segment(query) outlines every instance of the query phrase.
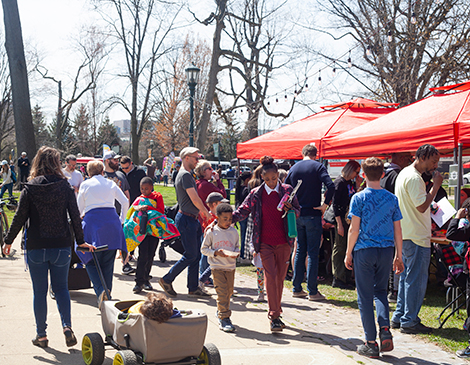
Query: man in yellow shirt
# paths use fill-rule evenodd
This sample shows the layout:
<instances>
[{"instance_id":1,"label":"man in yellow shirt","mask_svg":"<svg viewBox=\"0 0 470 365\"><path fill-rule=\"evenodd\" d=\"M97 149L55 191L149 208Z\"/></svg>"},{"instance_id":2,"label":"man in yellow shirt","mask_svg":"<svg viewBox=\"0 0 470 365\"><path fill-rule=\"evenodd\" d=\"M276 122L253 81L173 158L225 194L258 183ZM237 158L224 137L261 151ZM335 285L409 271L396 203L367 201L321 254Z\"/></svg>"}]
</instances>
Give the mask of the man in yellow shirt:
<instances>
[{"instance_id":1,"label":"man in yellow shirt","mask_svg":"<svg viewBox=\"0 0 470 365\"><path fill-rule=\"evenodd\" d=\"M401 328L401 332L410 334L423 333L432 333L432 328L423 325L418 315L425 296L428 277L428 270L430 259L431 217L429 208L437 193L443 181L443 177L437 170L440 155L438 150L433 145L425 144L417 150L414 162L400 172L396 180L395 193L399 201L399 206L403 216L402 224L403 246L403 259L406 270L401 274L398 293L397 307L392 317L391 328ZM425 172L433 174L433 186L427 194L424 181L421 176Z\"/></svg>"}]
</instances>

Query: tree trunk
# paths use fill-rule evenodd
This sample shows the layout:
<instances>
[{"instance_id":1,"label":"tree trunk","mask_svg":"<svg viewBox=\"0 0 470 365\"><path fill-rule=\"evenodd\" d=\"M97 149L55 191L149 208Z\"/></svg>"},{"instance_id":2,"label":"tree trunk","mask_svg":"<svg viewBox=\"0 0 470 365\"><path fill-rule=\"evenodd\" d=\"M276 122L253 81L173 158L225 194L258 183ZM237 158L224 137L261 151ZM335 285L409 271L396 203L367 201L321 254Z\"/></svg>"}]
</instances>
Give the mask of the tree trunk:
<instances>
[{"instance_id":1,"label":"tree trunk","mask_svg":"<svg viewBox=\"0 0 470 365\"><path fill-rule=\"evenodd\" d=\"M132 80L132 109L130 125L131 133L131 158L134 164L139 165L139 145L140 139L138 133L137 122L137 80Z\"/></svg>"},{"instance_id":2,"label":"tree trunk","mask_svg":"<svg viewBox=\"0 0 470 365\"><path fill-rule=\"evenodd\" d=\"M206 153L207 131L210 119L210 112L212 108L214 96L218 80L218 74L220 70L219 61L221 54L220 42L221 40L221 33L225 26L224 21L227 0L217 0L218 8L218 14L216 18L216 28L214 33L211 63L209 74L207 93L205 99L205 103L202 109L202 115L197 127L197 141L196 145L204 155Z\"/></svg>"},{"instance_id":3,"label":"tree trunk","mask_svg":"<svg viewBox=\"0 0 470 365\"><path fill-rule=\"evenodd\" d=\"M5 36L5 45L8 57L9 63L11 82L13 107L17 148L17 153L25 152L31 157L36 155L36 144L32 119L27 71L23 43L21 26L18 9L17 0L2 0L4 16Z\"/></svg>"}]
</instances>

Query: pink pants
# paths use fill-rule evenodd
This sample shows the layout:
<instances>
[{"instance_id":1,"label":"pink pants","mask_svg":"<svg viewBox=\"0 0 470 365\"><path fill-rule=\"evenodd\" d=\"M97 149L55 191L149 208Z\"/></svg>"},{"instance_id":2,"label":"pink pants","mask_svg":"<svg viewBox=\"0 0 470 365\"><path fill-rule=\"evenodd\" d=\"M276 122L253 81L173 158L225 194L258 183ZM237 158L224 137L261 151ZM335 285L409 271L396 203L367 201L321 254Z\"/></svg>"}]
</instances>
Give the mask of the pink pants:
<instances>
[{"instance_id":1,"label":"pink pants","mask_svg":"<svg viewBox=\"0 0 470 365\"><path fill-rule=\"evenodd\" d=\"M284 284L284 280L288 269L291 250L289 244L285 244L273 246L267 244L261 243L260 253L265 275L265 284L269 309L268 318L272 320L277 318L282 314L281 302Z\"/></svg>"}]
</instances>

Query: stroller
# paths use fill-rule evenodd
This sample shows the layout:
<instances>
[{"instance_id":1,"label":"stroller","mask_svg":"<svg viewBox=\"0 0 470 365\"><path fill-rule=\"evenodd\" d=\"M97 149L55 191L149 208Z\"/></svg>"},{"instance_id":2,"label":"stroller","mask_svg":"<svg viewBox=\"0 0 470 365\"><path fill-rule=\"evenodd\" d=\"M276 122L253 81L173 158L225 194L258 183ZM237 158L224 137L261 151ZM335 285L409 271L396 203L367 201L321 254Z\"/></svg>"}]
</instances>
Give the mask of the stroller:
<instances>
[{"instance_id":1,"label":"stroller","mask_svg":"<svg viewBox=\"0 0 470 365\"><path fill-rule=\"evenodd\" d=\"M181 237L180 236L166 240L160 240L160 245L158 253L160 262L162 263L166 262L166 253L165 248L170 247L174 250L182 255L184 253L184 249L181 241ZM178 204L170 207L165 207L165 215L174 221L179 208Z\"/></svg>"},{"instance_id":2,"label":"stroller","mask_svg":"<svg viewBox=\"0 0 470 365\"><path fill-rule=\"evenodd\" d=\"M105 341L99 333L87 333L82 339L82 356L86 365L102 365L105 355L105 345L118 350L114 357L113 364L125 365L158 364L176 365L191 364L221 365L221 361L219 352L216 346L210 343L204 344L207 328L207 316L203 311L197 310L180 311L183 316L176 318L170 318L167 322L159 323L149 319L140 314L127 313L127 309L138 302L137 300L121 301L104 299L100 306L102 324L105 335ZM105 283L100 267L96 265L100 279L103 285L106 297L111 299L110 293ZM92 252L93 259L97 265L95 253ZM106 246L95 250L107 249Z\"/></svg>"}]
</instances>

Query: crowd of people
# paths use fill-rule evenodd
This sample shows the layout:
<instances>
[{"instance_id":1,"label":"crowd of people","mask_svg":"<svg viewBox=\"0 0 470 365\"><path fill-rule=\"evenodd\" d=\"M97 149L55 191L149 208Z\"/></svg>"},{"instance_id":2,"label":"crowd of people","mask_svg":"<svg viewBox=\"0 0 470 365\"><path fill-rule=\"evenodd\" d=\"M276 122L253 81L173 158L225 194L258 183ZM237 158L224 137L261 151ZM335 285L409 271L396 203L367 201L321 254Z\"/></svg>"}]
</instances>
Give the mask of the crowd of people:
<instances>
[{"instance_id":1,"label":"crowd of people","mask_svg":"<svg viewBox=\"0 0 470 365\"><path fill-rule=\"evenodd\" d=\"M318 289L319 259L326 214L332 215L335 232L331 260L334 287L357 290L358 302L366 342L357 349L361 355L378 358L380 352L393 351L392 327L406 334L429 333L433 330L421 322L419 315L427 286L431 235L430 207L441 187L443 177L437 170L440 154L432 145L423 145L416 151L414 159L410 153L393 153L391 162L385 169L383 160L373 157L365 159L361 164L351 159L333 181L324 165L316 160L317 148L307 144L302 150L303 159L286 171L279 169L271 156L264 156L255 171L242 173L236 181L235 210L230 204L220 176L194 147L183 148L179 155L179 168L173 178L178 205L174 222L165 216L165 207L161 194L154 191L155 176L165 178L151 158L145 160L146 172L129 158L108 150L100 160L87 163L87 180L76 169L76 156L68 155L65 159L65 167L61 169L59 151L49 147L41 147L34 159L29 173L29 161L25 155L18 160L22 190L17 211L5 240L4 253L9 255L12 242L24 226L26 233L26 251L33 288L37 335L33 340L34 345L47 348L46 321L47 274L51 271L51 285L56 297L67 345L72 347L76 342L71 325L67 275L74 241L77 254L87 271L100 306L111 292L115 257L121 255L123 274L136 273L133 292L152 291L150 272L159 239L179 235L184 251L181 257L158 282L167 296L174 298L178 295L171 284L186 268L188 297L201 298L211 296L203 287L214 287L217 294L217 313L220 329L228 333L237 330L231 321L230 299L233 293L236 262L251 253L258 276L258 300L263 301L266 292L270 330L279 333L287 326L282 320L282 295L286 276L291 260L293 272L293 297L317 301L326 299ZM450 239L468 240L468 225L460 226L458 221L468 216L468 211L460 211L448 227ZM3 181L1 194L10 189L12 167L4 160L2 166ZM95 263L88 252L103 246L95 254L105 282L101 283ZM388 300L397 300L397 307L390 320ZM136 246L139 252L136 269L130 265ZM173 314L170 300L167 310L166 320ZM378 332L374 318L374 301L377 314ZM232 227L236 222L240 227L240 234ZM151 298L155 302L165 302L165 298ZM426 176L432 178L432 184L426 185ZM287 199L299 183L296 194Z\"/></svg>"}]
</instances>

